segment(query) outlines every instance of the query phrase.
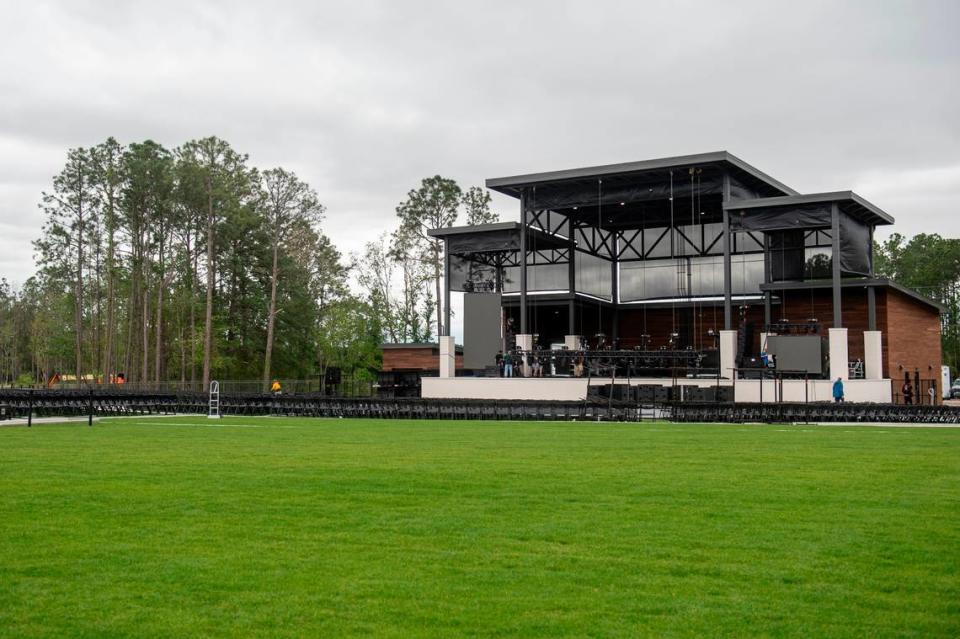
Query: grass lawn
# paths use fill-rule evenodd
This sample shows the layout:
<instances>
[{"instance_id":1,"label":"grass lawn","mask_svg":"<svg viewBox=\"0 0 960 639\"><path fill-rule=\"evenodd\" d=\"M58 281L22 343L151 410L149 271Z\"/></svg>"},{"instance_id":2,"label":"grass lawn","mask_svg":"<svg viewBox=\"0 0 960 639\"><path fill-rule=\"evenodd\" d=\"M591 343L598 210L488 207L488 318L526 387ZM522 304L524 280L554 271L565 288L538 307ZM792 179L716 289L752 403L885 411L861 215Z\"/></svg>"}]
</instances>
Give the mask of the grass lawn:
<instances>
[{"instance_id":1,"label":"grass lawn","mask_svg":"<svg viewBox=\"0 0 960 639\"><path fill-rule=\"evenodd\" d=\"M185 636L539 636L960 636L960 429L331 420L235 417L213 423L198 417L106 419L92 428L77 424L0 428L0 636L180 637Z\"/></svg>"}]
</instances>

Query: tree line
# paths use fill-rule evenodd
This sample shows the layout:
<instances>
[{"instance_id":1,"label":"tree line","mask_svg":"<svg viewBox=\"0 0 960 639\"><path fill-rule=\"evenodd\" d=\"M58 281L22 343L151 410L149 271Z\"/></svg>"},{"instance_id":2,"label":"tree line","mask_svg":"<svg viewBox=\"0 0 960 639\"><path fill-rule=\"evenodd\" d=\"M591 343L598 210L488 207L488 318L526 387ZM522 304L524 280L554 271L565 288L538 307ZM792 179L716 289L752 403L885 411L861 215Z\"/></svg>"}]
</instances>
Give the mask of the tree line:
<instances>
[{"instance_id":1,"label":"tree line","mask_svg":"<svg viewBox=\"0 0 960 639\"><path fill-rule=\"evenodd\" d=\"M396 229L370 242L359 253L345 257L322 231L327 211L314 187L284 168L260 169L223 139L207 137L169 149L151 140L123 145L112 137L94 147L69 149L64 166L40 197L45 223L34 247L37 272L17 289L0 279L0 384L43 384L56 376L86 383L116 382L177 383L184 387L207 388L211 379L254 380L323 378L327 369L334 366L355 379L369 379L378 367L381 341L427 341L440 330L442 244L427 235L427 229L453 225L462 213L470 223L494 221L489 194L476 186L463 191L455 181L437 176L426 178L397 208Z\"/></svg>"},{"instance_id":2,"label":"tree line","mask_svg":"<svg viewBox=\"0 0 960 639\"><path fill-rule=\"evenodd\" d=\"M887 277L926 296L942 305L941 324L941 338L943 365L949 365L955 376L960 370L960 239L944 238L938 234L922 233L908 239L898 233L893 233L886 241L874 244L874 269L877 275Z\"/></svg>"}]
</instances>

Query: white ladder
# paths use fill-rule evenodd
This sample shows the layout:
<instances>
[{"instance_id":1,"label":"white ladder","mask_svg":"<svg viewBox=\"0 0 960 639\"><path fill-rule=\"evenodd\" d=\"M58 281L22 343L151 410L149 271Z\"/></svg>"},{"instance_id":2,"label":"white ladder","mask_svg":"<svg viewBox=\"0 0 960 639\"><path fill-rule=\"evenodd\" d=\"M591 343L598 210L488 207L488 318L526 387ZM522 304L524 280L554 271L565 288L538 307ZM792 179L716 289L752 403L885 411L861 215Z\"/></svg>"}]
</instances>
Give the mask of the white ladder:
<instances>
[{"instance_id":1,"label":"white ladder","mask_svg":"<svg viewBox=\"0 0 960 639\"><path fill-rule=\"evenodd\" d=\"M208 419L218 419L221 417L220 412L219 387L219 382L215 380L210 382L209 399L209 406Z\"/></svg>"}]
</instances>

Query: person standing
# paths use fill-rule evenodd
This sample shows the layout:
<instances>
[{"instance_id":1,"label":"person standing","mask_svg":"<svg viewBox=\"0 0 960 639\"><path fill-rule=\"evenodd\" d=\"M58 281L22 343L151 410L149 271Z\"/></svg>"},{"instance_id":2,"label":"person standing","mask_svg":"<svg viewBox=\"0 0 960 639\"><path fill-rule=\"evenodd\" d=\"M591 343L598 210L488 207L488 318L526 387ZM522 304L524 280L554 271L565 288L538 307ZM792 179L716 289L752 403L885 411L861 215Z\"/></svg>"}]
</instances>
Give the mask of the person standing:
<instances>
[{"instance_id":1,"label":"person standing","mask_svg":"<svg viewBox=\"0 0 960 639\"><path fill-rule=\"evenodd\" d=\"M502 360L503 364L503 376L508 378L513 377L513 358L511 353L512 352L508 351L503 354Z\"/></svg>"},{"instance_id":2,"label":"person standing","mask_svg":"<svg viewBox=\"0 0 960 639\"><path fill-rule=\"evenodd\" d=\"M833 398L836 403L840 403L844 402L844 387L842 378L838 377L833 385Z\"/></svg>"},{"instance_id":3,"label":"person standing","mask_svg":"<svg viewBox=\"0 0 960 639\"><path fill-rule=\"evenodd\" d=\"M906 379L902 387L902 392L905 404L909 405L913 405L913 388L909 380L910 379Z\"/></svg>"},{"instance_id":4,"label":"person standing","mask_svg":"<svg viewBox=\"0 0 960 639\"><path fill-rule=\"evenodd\" d=\"M496 364L498 371L498 377L504 377L504 358L502 350L498 350L495 359Z\"/></svg>"}]
</instances>

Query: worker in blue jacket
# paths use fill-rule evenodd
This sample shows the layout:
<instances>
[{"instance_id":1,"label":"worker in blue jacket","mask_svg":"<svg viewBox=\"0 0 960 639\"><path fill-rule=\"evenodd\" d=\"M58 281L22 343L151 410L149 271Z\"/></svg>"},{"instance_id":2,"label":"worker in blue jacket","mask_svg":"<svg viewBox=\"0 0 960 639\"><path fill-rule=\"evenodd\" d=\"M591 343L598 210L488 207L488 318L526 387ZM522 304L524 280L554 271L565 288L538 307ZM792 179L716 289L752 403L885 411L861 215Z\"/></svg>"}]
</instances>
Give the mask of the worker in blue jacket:
<instances>
[{"instance_id":1,"label":"worker in blue jacket","mask_svg":"<svg viewBox=\"0 0 960 639\"><path fill-rule=\"evenodd\" d=\"M834 381L832 394L835 402L838 403L844 402L844 387L842 379L839 376L835 382Z\"/></svg>"}]
</instances>

